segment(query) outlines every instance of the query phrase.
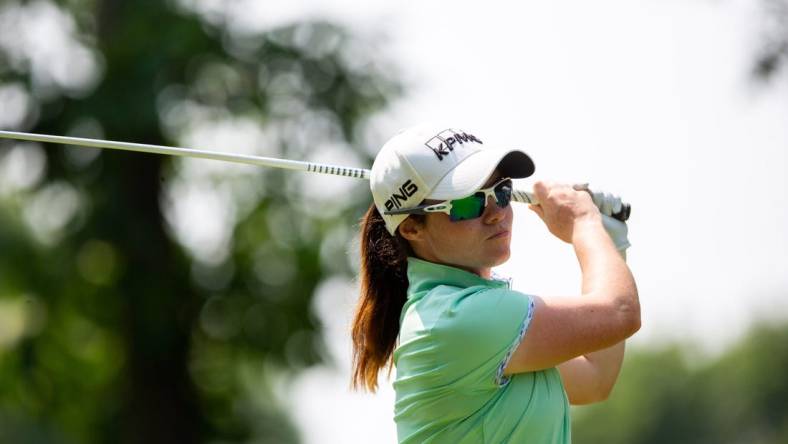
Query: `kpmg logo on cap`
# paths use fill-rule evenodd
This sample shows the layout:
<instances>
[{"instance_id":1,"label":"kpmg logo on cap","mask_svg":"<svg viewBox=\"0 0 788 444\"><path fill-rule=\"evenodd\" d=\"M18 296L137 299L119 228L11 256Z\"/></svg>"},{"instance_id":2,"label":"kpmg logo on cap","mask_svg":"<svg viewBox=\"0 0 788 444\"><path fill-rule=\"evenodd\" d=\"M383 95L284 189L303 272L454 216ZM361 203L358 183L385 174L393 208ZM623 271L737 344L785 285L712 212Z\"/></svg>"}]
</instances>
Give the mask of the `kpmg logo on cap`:
<instances>
[{"instance_id":1,"label":"kpmg logo on cap","mask_svg":"<svg viewBox=\"0 0 788 444\"><path fill-rule=\"evenodd\" d=\"M453 151L455 145L471 142L482 144L483 142L473 135L451 129L446 129L426 142L425 145L435 153L439 161L442 161L444 156L448 155L450 151Z\"/></svg>"}]
</instances>

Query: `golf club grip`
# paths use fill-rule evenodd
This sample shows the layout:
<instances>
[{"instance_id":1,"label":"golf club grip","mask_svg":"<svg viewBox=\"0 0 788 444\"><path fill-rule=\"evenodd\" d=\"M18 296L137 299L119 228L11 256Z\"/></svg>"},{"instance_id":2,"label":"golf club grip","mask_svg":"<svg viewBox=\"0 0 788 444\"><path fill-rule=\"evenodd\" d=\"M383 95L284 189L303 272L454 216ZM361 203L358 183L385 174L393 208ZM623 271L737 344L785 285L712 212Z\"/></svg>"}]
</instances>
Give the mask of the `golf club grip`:
<instances>
[{"instance_id":1,"label":"golf club grip","mask_svg":"<svg viewBox=\"0 0 788 444\"><path fill-rule=\"evenodd\" d=\"M527 191L514 189L513 192L512 197L512 201L537 205L540 204L533 195L533 194ZM622 206L621 211L610 216L620 221L625 222L629 219L631 211L631 205L628 203L622 202Z\"/></svg>"},{"instance_id":2,"label":"golf club grip","mask_svg":"<svg viewBox=\"0 0 788 444\"><path fill-rule=\"evenodd\" d=\"M369 169L350 167L346 167L308 162L303 162L306 166L305 171L310 172L342 176L345 177L349 177L365 179L369 179L370 173Z\"/></svg>"}]
</instances>

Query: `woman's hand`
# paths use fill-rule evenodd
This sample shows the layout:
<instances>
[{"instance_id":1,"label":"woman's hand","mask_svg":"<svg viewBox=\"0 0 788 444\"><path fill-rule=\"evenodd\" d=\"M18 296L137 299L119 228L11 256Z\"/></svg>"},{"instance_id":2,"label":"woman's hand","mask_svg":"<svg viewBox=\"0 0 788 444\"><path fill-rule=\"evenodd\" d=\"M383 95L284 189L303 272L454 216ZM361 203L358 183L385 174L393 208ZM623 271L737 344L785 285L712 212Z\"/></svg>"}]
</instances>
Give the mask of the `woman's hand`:
<instances>
[{"instance_id":1,"label":"woman's hand","mask_svg":"<svg viewBox=\"0 0 788 444\"><path fill-rule=\"evenodd\" d=\"M539 181L534 184L533 192L540 205L529 205L530 209L537 213L544 222L551 233L565 242L572 243L576 224L587 222L596 223L601 223L601 215L588 192L575 190L572 186L565 184Z\"/></svg>"},{"instance_id":2,"label":"woman's hand","mask_svg":"<svg viewBox=\"0 0 788 444\"><path fill-rule=\"evenodd\" d=\"M513 354L504 371L505 375L539 370L556 366L584 355L576 364L588 361L589 354L616 346L640 329L640 305L635 281L621 254L627 245L625 226L622 222L615 233L606 232L600 212L586 191L577 191L568 185L538 182L534 185L534 195L541 204L530 208L542 218L551 233L560 239L573 245L582 272L581 295L572 297L548 298L533 297L534 311L527 333ZM612 360L614 365L623 349L608 351L614 357L605 360L604 378L593 377L593 381L602 382L602 390L581 393L571 387L575 402L590 402L605 394L605 387L614 382L617 369L606 365ZM584 386L588 381L587 365L582 364L580 370L574 365L565 366L564 376L569 378L571 386L576 382ZM617 239L617 245L611 239L611 233Z\"/></svg>"}]
</instances>

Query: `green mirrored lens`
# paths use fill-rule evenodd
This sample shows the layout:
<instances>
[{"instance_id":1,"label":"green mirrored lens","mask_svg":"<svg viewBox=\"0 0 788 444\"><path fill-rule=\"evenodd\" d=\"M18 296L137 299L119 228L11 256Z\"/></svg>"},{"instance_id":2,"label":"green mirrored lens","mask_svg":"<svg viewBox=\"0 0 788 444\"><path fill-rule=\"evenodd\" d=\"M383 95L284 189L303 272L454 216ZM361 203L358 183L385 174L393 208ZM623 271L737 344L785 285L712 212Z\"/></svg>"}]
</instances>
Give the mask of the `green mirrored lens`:
<instances>
[{"instance_id":1,"label":"green mirrored lens","mask_svg":"<svg viewBox=\"0 0 788 444\"><path fill-rule=\"evenodd\" d=\"M484 199L483 195L474 195L461 199L453 200L451 201L452 207L450 211L450 220L454 221L458 221L472 219L478 217L482 214L484 207Z\"/></svg>"}]
</instances>

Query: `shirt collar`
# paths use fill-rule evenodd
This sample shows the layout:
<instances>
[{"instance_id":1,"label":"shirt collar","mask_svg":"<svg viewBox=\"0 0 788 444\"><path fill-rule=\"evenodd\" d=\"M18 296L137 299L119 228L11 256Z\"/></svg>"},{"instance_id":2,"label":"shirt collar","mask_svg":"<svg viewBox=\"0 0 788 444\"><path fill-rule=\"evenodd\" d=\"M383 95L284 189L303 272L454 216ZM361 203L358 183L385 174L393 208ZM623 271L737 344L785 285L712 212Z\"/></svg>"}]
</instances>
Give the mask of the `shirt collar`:
<instances>
[{"instance_id":1,"label":"shirt collar","mask_svg":"<svg viewBox=\"0 0 788 444\"><path fill-rule=\"evenodd\" d=\"M491 279L485 279L474 273L458 268L446 265L434 263L413 257L407 257L408 264L407 275L409 284L408 291L408 295L429 290L440 285L446 285L464 288L475 286L483 286L495 288L508 288L509 282L505 280Z\"/></svg>"}]
</instances>

